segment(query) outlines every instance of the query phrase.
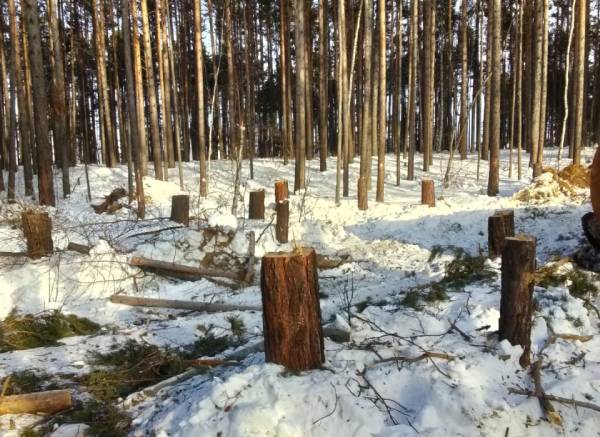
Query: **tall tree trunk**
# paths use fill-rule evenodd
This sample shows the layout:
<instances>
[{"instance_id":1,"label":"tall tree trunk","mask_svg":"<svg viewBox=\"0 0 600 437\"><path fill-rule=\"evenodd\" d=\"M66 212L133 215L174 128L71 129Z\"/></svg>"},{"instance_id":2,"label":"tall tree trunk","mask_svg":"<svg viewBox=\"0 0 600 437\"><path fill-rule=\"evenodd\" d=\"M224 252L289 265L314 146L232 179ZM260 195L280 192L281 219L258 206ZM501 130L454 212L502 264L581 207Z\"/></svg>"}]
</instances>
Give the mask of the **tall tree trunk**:
<instances>
[{"instance_id":1,"label":"tall tree trunk","mask_svg":"<svg viewBox=\"0 0 600 437\"><path fill-rule=\"evenodd\" d=\"M378 106L378 115L379 119L378 132L378 166L377 179L376 202L384 202L385 166L386 140L386 133L387 109L386 105L387 99L387 90L386 79L387 75L386 52L386 0L379 0L378 17L379 51L379 72L378 81L379 85Z\"/></svg>"},{"instance_id":2,"label":"tall tree trunk","mask_svg":"<svg viewBox=\"0 0 600 437\"><path fill-rule=\"evenodd\" d=\"M289 51L289 41L288 18L287 13L289 0L280 0L280 63L281 85L282 115L282 152L284 161L284 165L288 165L289 151L292 146L292 126L291 103L289 88L291 87L288 67L290 54Z\"/></svg>"},{"instance_id":3,"label":"tall tree trunk","mask_svg":"<svg viewBox=\"0 0 600 437\"><path fill-rule=\"evenodd\" d=\"M577 35L575 47L575 75L576 81L574 113L574 140L571 146L573 151L573 163L579 165L581 160L581 150L583 146L584 109L585 89L585 70L587 66L586 51L587 0L578 0L576 7L576 28Z\"/></svg>"},{"instance_id":4,"label":"tall tree trunk","mask_svg":"<svg viewBox=\"0 0 600 437\"><path fill-rule=\"evenodd\" d=\"M296 96L295 109L296 117L295 174L294 193L305 188L305 165L307 141L306 122L306 113L307 109L306 98L306 75L307 71L306 56L306 39L305 35L306 27L306 21L305 0L294 0L295 23L296 61Z\"/></svg>"},{"instance_id":5,"label":"tall tree trunk","mask_svg":"<svg viewBox=\"0 0 600 437\"><path fill-rule=\"evenodd\" d=\"M360 147L360 172L358 184L358 190L359 208L365 211L368 207L368 196L367 192L369 185L368 179L370 174L369 167L371 160L371 149L370 145L373 137L372 130L377 128L373 124L372 112L376 108L372 108L373 98L372 93L373 87L372 70L373 62L372 58L373 48L373 0L365 0L364 28L364 32L363 36L364 42L363 50L364 54L363 95L363 106Z\"/></svg>"},{"instance_id":6,"label":"tall tree trunk","mask_svg":"<svg viewBox=\"0 0 600 437\"><path fill-rule=\"evenodd\" d=\"M148 174L148 147L146 131L146 121L144 101L144 86L142 73L141 52L139 37L138 22L138 13L137 0L128 0L130 3L130 7L132 19L132 46L133 62L135 85L136 111L138 127L137 131L139 136L140 154L140 163L143 176Z\"/></svg>"},{"instance_id":7,"label":"tall tree trunk","mask_svg":"<svg viewBox=\"0 0 600 437\"><path fill-rule=\"evenodd\" d=\"M416 130L416 100L417 86L416 79L418 60L417 33L418 27L418 0L411 0L410 19L409 48L409 72L408 76L409 80L408 109L408 122L406 125L406 138L405 142L409 147L408 170L407 179L413 181L415 176L414 172L416 144L415 136Z\"/></svg>"},{"instance_id":8,"label":"tall tree trunk","mask_svg":"<svg viewBox=\"0 0 600 437\"><path fill-rule=\"evenodd\" d=\"M37 147L38 179L39 200L42 205L55 206L54 185L52 171L52 157L48 134L47 102L46 89L46 80L44 74L42 48L40 32L38 4L36 0L24 0L23 5L24 18L28 32L30 61L31 65L33 98L36 103L34 107L35 127Z\"/></svg>"},{"instance_id":9,"label":"tall tree trunk","mask_svg":"<svg viewBox=\"0 0 600 437\"><path fill-rule=\"evenodd\" d=\"M161 146L159 125L158 112L158 102L156 92L154 65L152 57L152 51L150 35L150 28L147 4L147 0L141 0L141 10L143 30L143 41L147 91L150 120L150 125L152 149L155 173L156 180L164 180L161 152Z\"/></svg>"},{"instance_id":10,"label":"tall tree trunk","mask_svg":"<svg viewBox=\"0 0 600 437\"><path fill-rule=\"evenodd\" d=\"M329 47L328 34L328 9L327 0L319 0L319 137L320 159L320 171L327 171L328 141L328 80L329 76L328 59L328 51Z\"/></svg>"},{"instance_id":11,"label":"tall tree trunk","mask_svg":"<svg viewBox=\"0 0 600 437\"><path fill-rule=\"evenodd\" d=\"M501 126L501 90L502 58L501 35L501 0L490 0L488 5L490 15L489 26L489 30L491 37L491 101L492 103L490 117L490 157L488 187L487 194L490 196L496 196L499 191L499 159L501 135L500 136Z\"/></svg>"},{"instance_id":12,"label":"tall tree trunk","mask_svg":"<svg viewBox=\"0 0 600 437\"><path fill-rule=\"evenodd\" d=\"M435 34L436 8L436 2L431 0L424 0L424 39L423 43L424 59L423 58L424 66L423 70L424 74L422 82L424 92L421 101L421 105L423 112L421 120L423 125L422 129L423 133L422 143L423 161L423 170L427 172L431 163L433 147L434 111L434 88L435 66L435 45L436 41Z\"/></svg>"},{"instance_id":13,"label":"tall tree trunk","mask_svg":"<svg viewBox=\"0 0 600 437\"><path fill-rule=\"evenodd\" d=\"M461 15L461 30L460 37L461 59L461 93L460 128L459 146L461 159L467 159L467 135L468 113L468 0L462 0Z\"/></svg>"},{"instance_id":14,"label":"tall tree trunk","mask_svg":"<svg viewBox=\"0 0 600 437\"><path fill-rule=\"evenodd\" d=\"M202 37L202 25L201 6L199 1L194 1L194 44L196 67L196 93L197 99L196 114L198 126L198 142L199 146L198 151L200 171L200 197L206 197L208 193L206 167L206 129L205 125L204 72L203 58Z\"/></svg>"}]
</instances>

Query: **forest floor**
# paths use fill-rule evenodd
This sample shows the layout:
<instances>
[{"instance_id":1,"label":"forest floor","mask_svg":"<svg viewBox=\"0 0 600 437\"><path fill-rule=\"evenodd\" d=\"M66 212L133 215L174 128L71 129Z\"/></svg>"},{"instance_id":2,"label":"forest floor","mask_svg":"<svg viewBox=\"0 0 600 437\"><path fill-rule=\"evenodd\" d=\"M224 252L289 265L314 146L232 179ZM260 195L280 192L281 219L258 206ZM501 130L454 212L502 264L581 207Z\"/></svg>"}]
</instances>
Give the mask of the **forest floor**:
<instances>
[{"instance_id":1,"label":"forest floor","mask_svg":"<svg viewBox=\"0 0 600 437\"><path fill-rule=\"evenodd\" d=\"M369 211L358 212L354 182L348 199L335 207L335 159L328 160L329 170L320 174L317 160L309 163L307 191L290 197L290 245L277 245L273 224L273 180L283 178L293 182L293 164L284 167L279 160L255 160L255 180L249 181L245 162L239 217L245 217L249 190L267 189L267 218L263 221L237 219L231 215L233 168L229 162L212 162L209 199L198 203L197 165L184 164L184 192L192 195L191 227L177 229L168 219L172 195L182 194L174 168L168 183L146 178L147 220L137 222L133 211L125 207L113 215L95 215L87 198L83 167L72 169L73 194L49 212L54 222L55 255L38 261L15 258L0 259L0 319L15 320L22 314L47 315L54 310L88 319L101 326L94 334L64 337L51 346L0 352L0 381L13 373L13 384L24 392L57 387L73 389L78 403L90 411L54 416L42 433L58 429L57 435L76 435L77 426L58 426L85 422L99 435L248 437L253 436L303 437L308 436L501 436L600 435L600 412L554 402L562 423L546 421L537 399L509 393L511 388L534 390L532 375L518 364L522 349L497 340L500 299L500 263L487 260L487 219L496 209L515 209L517 232L536 236L539 267L569 256L584 245L580 219L591 207L586 189L563 194L543 186L525 202L513 196L532 183L529 170L520 182L508 177L508 154L502 154L500 195L493 199L486 195L487 163L482 162L478 181L476 157L454 163L448 188L441 190L448 155L436 155L430 176L437 182L437 207L420 206L420 170L415 181L395 186L395 158L387 156L386 203L376 204L372 195ZM257 235L256 255L312 245L319 254L344 257L346 263L319 273L323 322L350 332L350 341L325 339L326 361L321 370L298 373L265 362L261 349L263 316L259 310L212 313L129 307L108 302L112 294L261 306L259 283L237 290L205 280L188 282L143 273L127 263L135 255L196 266L209 255L223 265L235 265L247 255L249 230ZM562 260L535 288L536 313L532 335L532 361L543 352L542 383L546 393L600 405L600 327L597 276ZM0 240L3 251L23 251L25 246L18 215L28 204L3 205L0 214ZM127 168L89 167L93 204L118 187L127 187ZM185 380L151 390L143 388L186 370L184 360L192 358L236 359L235 364L188 372ZM16 436L41 419L35 416L0 416L0 435ZM207 223L224 229L222 245L209 250L205 245ZM92 246L90 256L64 250L70 241ZM357 181L358 159L351 167L351 181ZM587 149L583 161L590 164L594 150ZM574 340L556 334L591 336ZM546 162L555 163L553 151L547 151Z\"/></svg>"}]
</instances>

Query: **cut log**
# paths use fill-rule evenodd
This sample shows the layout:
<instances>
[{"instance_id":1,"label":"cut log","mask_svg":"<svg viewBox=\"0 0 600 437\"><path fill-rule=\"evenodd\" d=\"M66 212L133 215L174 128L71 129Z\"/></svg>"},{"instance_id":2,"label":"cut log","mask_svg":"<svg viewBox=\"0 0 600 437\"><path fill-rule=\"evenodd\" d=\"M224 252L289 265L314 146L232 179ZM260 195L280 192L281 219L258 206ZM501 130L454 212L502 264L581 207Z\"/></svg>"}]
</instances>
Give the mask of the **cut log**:
<instances>
[{"instance_id":1,"label":"cut log","mask_svg":"<svg viewBox=\"0 0 600 437\"><path fill-rule=\"evenodd\" d=\"M317 255L317 261L319 270L325 270L337 268L344 264L352 262L352 257L348 254L340 256L331 256Z\"/></svg>"},{"instance_id":2,"label":"cut log","mask_svg":"<svg viewBox=\"0 0 600 437\"><path fill-rule=\"evenodd\" d=\"M288 182L285 180L277 180L275 183L275 199L276 203L280 203L281 202L289 199L289 193Z\"/></svg>"},{"instance_id":3,"label":"cut log","mask_svg":"<svg viewBox=\"0 0 600 437\"><path fill-rule=\"evenodd\" d=\"M53 250L52 231L52 224L47 212L26 211L22 213L22 224L23 232L27 242L27 254L32 259L38 259L52 254Z\"/></svg>"},{"instance_id":4,"label":"cut log","mask_svg":"<svg viewBox=\"0 0 600 437\"><path fill-rule=\"evenodd\" d=\"M299 371L319 368L324 361L324 345L320 307L316 252L311 248L300 248L291 253L270 253L263 257L261 271L261 286L263 306L263 326L266 361L283 365L290 369Z\"/></svg>"},{"instance_id":5,"label":"cut log","mask_svg":"<svg viewBox=\"0 0 600 437\"><path fill-rule=\"evenodd\" d=\"M251 191L249 195L249 219L254 220L264 220L265 216L265 190L258 190L256 191Z\"/></svg>"},{"instance_id":6,"label":"cut log","mask_svg":"<svg viewBox=\"0 0 600 437\"><path fill-rule=\"evenodd\" d=\"M189 218L190 200L189 195L176 195L172 197L172 202L170 220L174 222L182 224L188 227L189 223Z\"/></svg>"},{"instance_id":7,"label":"cut log","mask_svg":"<svg viewBox=\"0 0 600 437\"><path fill-rule=\"evenodd\" d=\"M70 242L67 247L67 250L77 252L84 255L89 255L91 248L90 246L80 244L72 242Z\"/></svg>"},{"instance_id":8,"label":"cut log","mask_svg":"<svg viewBox=\"0 0 600 437\"><path fill-rule=\"evenodd\" d=\"M97 214L108 213L113 213L122 208L124 206L119 203L119 200L127 195L127 191L123 188L118 188L113 190L109 195L105 196L105 200L101 204L97 205L92 205L92 207Z\"/></svg>"},{"instance_id":9,"label":"cut log","mask_svg":"<svg viewBox=\"0 0 600 437\"><path fill-rule=\"evenodd\" d=\"M276 238L279 243L282 244L288 243L289 221L289 200L284 200L276 204L276 214L277 218L276 223Z\"/></svg>"},{"instance_id":10,"label":"cut log","mask_svg":"<svg viewBox=\"0 0 600 437\"><path fill-rule=\"evenodd\" d=\"M514 215L514 211L510 210L499 210L494 213L494 215L488 218L488 241L489 257L493 259L501 256L504 245L505 238L515 236Z\"/></svg>"},{"instance_id":11,"label":"cut log","mask_svg":"<svg viewBox=\"0 0 600 437\"><path fill-rule=\"evenodd\" d=\"M435 207L436 203L435 194L435 187L433 179L422 179L422 205L427 205L430 207Z\"/></svg>"},{"instance_id":12,"label":"cut log","mask_svg":"<svg viewBox=\"0 0 600 437\"><path fill-rule=\"evenodd\" d=\"M228 278L237 281L244 281L245 272L238 273L229 271L224 271L202 267L194 267L167 262L154 260L141 257L133 257L130 261L130 265L152 273L165 276L184 280L195 281L200 280L206 277Z\"/></svg>"},{"instance_id":13,"label":"cut log","mask_svg":"<svg viewBox=\"0 0 600 437\"><path fill-rule=\"evenodd\" d=\"M68 409L72 407L72 398L70 390L57 390L44 392L0 397L0 415L9 414L54 414Z\"/></svg>"},{"instance_id":14,"label":"cut log","mask_svg":"<svg viewBox=\"0 0 600 437\"><path fill-rule=\"evenodd\" d=\"M524 350L519 363L524 367L529 366L530 362L531 336L533 305L534 274L536 269L536 242L535 238L523 235L506 238L502 256L501 302L500 306L499 335L500 340L506 339L513 345L521 345Z\"/></svg>"},{"instance_id":15,"label":"cut log","mask_svg":"<svg viewBox=\"0 0 600 437\"><path fill-rule=\"evenodd\" d=\"M114 295L110 297L110 302L114 303L136 307L163 308L204 312L210 313L236 311L260 311L262 307L256 306L234 305L202 302L158 299L120 295Z\"/></svg>"}]
</instances>

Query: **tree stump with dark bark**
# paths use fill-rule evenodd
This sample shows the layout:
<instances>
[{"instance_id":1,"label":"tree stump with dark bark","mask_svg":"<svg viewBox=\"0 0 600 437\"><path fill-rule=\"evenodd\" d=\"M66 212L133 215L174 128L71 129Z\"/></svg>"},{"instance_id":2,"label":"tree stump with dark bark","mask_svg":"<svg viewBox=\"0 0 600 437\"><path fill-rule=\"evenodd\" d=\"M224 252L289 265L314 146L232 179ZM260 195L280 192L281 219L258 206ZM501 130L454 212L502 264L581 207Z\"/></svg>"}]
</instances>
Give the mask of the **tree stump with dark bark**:
<instances>
[{"instance_id":1,"label":"tree stump with dark bark","mask_svg":"<svg viewBox=\"0 0 600 437\"><path fill-rule=\"evenodd\" d=\"M189 195L176 195L172 197L172 203L170 219L175 222L188 226L189 224L189 218L190 200Z\"/></svg>"},{"instance_id":2,"label":"tree stump with dark bark","mask_svg":"<svg viewBox=\"0 0 600 437\"><path fill-rule=\"evenodd\" d=\"M422 179L422 204L431 207L435 207L436 203L435 196L435 187L433 179Z\"/></svg>"},{"instance_id":3,"label":"tree stump with dark bark","mask_svg":"<svg viewBox=\"0 0 600 437\"><path fill-rule=\"evenodd\" d=\"M53 250L52 231L52 224L50 219L48 213L44 212L27 211L22 213L22 224L23 232L27 242L27 254L32 259L38 259L52 254Z\"/></svg>"},{"instance_id":4,"label":"tree stump with dark bark","mask_svg":"<svg viewBox=\"0 0 600 437\"><path fill-rule=\"evenodd\" d=\"M285 200L289 200L289 193L288 182L285 180L277 180L275 183L275 199L276 203L279 203Z\"/></svg>"},{"instance_id":5,"label":"tree stump with dark bark","mask_svg":"<svg viewBox=\"0 0 600 437\"><path fill-rule=\"evenodd\" d=\"M259 190L257 191L251 191L249 197L249 219L258 220L264 220L265 216L265 190Z\"/></svg>"},{"instance_id":6,"label":"tree stump with dark bark","mask_svg":"<svg viewBox=\"0 0 600 437\"><path fill-rule=\"evenodd\" d=\"M488 218L488 243L489 257L493 259L501 256L505 240L508 237L513 237L515 234L514 210L499 210L494 213L494 215Z\"/></svg>"},{"instance_id":7,"label":"tree stump with dark bark","mask_svg":"<svg viewBox=\"0 0 600 437\"><path fill-rule=\"evenodd\" d=\"M506 238L502 254L501 305L500 304L499 336L500 340L506 339L513 345L522 345L524 352L520 359L520 363L524 368L530 365L531 336L533 304L534 275L536 268L536 241L533 237L522 235L517 236Z\"/></svg>"},{"instance_id":8,"label":"tree stump with dark bark","mask_svg":"<svg viewBox=\"0 0 600 437\"><path fill-rule=\"evenodd\" d=\"M311 248L301 248L289 253L270 253L263 257L261 269L261 283L263 311L264 338L266 361L283 365L292 370L300 371L320 368L324 360L324 344L321 323L317 261L315 250Z\"/></svg>"},{"instance_id":9,"label":"tree stump with dark bark","mask_svg":"<svg viewBox=\"0 0 600 437\"><path fill-rule=\"evenodd\" d=\"M279 243L282 244L288 243L289 239L288 235L289 231L289 200L284 200L276 204L276 238Z\"/></svg>"}]
</instances>

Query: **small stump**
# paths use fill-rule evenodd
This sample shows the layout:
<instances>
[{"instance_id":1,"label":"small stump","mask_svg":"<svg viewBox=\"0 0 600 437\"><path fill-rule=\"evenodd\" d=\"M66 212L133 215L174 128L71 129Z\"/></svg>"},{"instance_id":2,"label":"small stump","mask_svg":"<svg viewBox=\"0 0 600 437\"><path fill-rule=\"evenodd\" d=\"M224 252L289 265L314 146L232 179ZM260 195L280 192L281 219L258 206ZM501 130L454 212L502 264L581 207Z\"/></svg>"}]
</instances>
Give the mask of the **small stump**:
<instances>
[{"instance_id":1,"label":"small stump","mask_svg":"<svg viewBox=\"0 0 600 437\"><path fill-rule=\"evenodd\" d=\"M47 212L26 211L22 213L22 224L23 232L27 242L27 254L32 259L38 259L52 254L53 250L52 231L52 224Z\"/></svg>"},{"instance_id":2,"label":"small stump","mask_svg":"<svg viewBox=\"0 0 600 437\"><path fill-rule=\"evenodd\" d=\"M422 204L431 207L435 207L436 203L435 196L435 187L433 179L422 179Z\"/></svg>"},{"instance_id":3,"label":"small stump","mask_svg":"<svg viewBox=\"0 0 600 437\"><path fill-rule=\"evenodd\" d=\"M265 216L265 190L259 190L257 191L251 191L249 198L249 219L260 220L264 220Z\"/></svg>"},{"instance_id":4,"label":"small stump","mask_svg":"<svg viewBox=\"0 0 600 437\"><path fill-rule=\"evenodd\" d=\"M276 204L276 238L279 243L283 244L288 243L289 239L288 237L289 229L289 200L285 200Z\"/></svg>"},{"instance_id":5,"label":"small stump","mask_svg":"<svg viewBox=\"0 0 600 437\"><path fill-rule=\"evenodd\" d=\"M493 259L501 256L506 237L513 237L515 234L515 229L514 210L499 210L494 213L494 215L488 218L488 241L489 257Z\"/></svg>"},{"instance_id":6,"label":"small stump","mask_svg":"<svg viewBox=\"0 0 600 437\"><path fill-rule=\"evenodd\" d=\"M302 248L290 253L270 253L263 257L261 271L261 283L263 310L264 338L266 361L283 365L292 370L300 371L320 368L324 360L324 343L322 329L316 251L311 248Z\"/></svg>"},{"instance_id":7,"label":"small stump","mask_svg":"<svg viewBox=\"0 0 600 437\"><path fill-rule=\"evenodd\" d=\"M501 300L499 326L499 340L507 339L512 345L521 345L525 349L520 359L520 363L524 368L530 365L531 335L533 307L534 274L536 269L536 241L533 237L522 235L506 238L502 254Z\"/></svg>"},{"instance_id":8,"label":"small stump","mask_svg":"<svg viewBox=\"0 0 600 437\"><path fill-rule=\"evenodd\" d=\"M172 203L170 219L175 222L188 226L189 224L189 215L190 201L188 195L176 195L172 197Z\"/></svg>"}]
</instances>

